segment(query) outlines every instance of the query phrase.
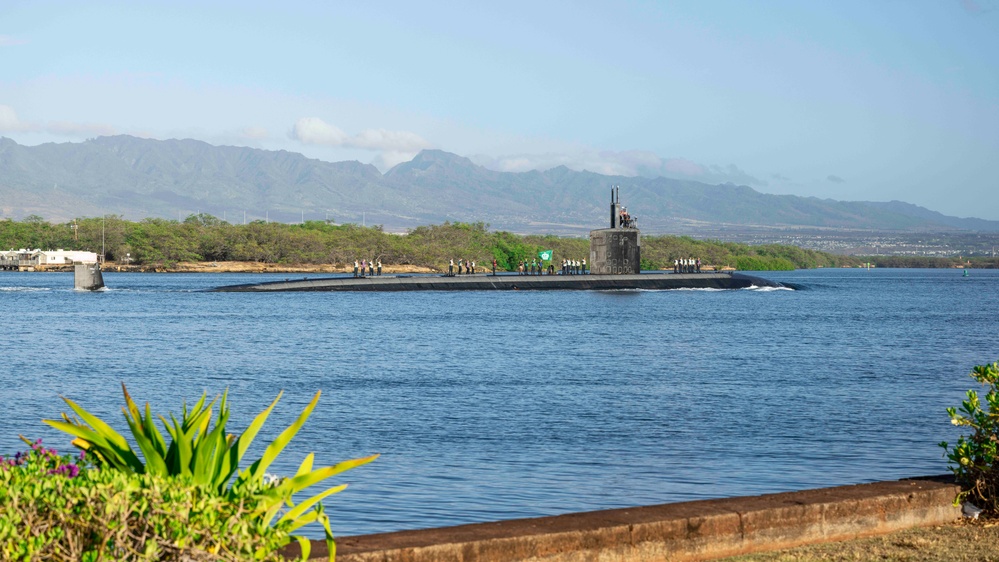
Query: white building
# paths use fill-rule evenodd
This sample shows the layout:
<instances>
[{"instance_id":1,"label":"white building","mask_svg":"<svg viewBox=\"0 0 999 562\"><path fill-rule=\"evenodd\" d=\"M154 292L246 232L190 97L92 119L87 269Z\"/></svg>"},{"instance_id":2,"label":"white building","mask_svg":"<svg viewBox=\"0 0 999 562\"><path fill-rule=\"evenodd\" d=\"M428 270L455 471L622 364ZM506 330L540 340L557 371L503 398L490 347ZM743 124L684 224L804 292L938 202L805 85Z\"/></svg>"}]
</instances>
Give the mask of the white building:
<instances>
[{"instance_id":1,"label":"white building","mask_svg":"<svg viewBox=\"0 0 999 562\"><path fill-rule=\"evenodd\" d=\"M68 251L61 249L55 250L37 251L37 265L71 265L75 263L97 263L97 254L94 252L80 251Z\"/></svg>"},{"instance_id":2,"label":"white building","mask_svg":"<svg viewBox=\"0 0 999 562\"><path fill-rule=\"evenodd\" d=\"M24 249L12 250L0 252L0 265L6 268L15 267L54 266L71 265L75 263L97 263L97 253L85 251L69 251L61 249L56 250Z\"/></svg>"}]
</instances>

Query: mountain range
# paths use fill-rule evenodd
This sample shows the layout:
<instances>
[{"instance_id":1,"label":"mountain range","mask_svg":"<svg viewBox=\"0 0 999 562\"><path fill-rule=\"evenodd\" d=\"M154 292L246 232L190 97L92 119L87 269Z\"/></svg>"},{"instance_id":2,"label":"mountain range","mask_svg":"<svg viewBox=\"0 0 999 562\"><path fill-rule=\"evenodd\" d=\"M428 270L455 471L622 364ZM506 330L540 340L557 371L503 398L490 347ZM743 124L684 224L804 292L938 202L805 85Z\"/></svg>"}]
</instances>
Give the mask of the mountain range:
<instances>
[{"instance_id":1,"label":"mountain range","mask_svg":"<svg viewBox=\"0 0 999 562\"><path fill-rule=\"evenodd\" d=\"M713 185L676 179L611 176L559 167L548 170L517 173L488 170L459 155L430 149L382 174L372 165L355 162L326 162L290 152L212 145L196 140L154 140L122 135L91 139L80 143L51 143L28 147L0 137L0 214L17 219L36 214L52 222L113 213L132 220L154 217L183 219L194 213L208 213L232 222L263 220L290 222L327 219L338 223L379 224L391 232L444 221L487 222L492 228L524 233L580 234L609 223L610 186L620 186L621 198L642 229L650 233L695 233L698 227L807 228L890 230L956 230L999 231L999 221L952 217L904 202L848 202L789 195L764 194L746 186L727 184Z\"/></svg>"}]
</instances>

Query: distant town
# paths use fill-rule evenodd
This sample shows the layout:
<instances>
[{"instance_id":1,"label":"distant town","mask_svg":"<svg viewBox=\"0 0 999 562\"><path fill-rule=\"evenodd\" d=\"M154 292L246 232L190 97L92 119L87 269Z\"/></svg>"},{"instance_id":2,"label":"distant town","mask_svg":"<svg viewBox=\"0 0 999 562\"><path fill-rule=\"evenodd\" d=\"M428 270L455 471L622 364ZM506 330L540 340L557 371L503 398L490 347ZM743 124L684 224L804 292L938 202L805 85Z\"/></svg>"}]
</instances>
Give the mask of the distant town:
<instances>
[{"instance_id":1,"label":"distant town","mask_svg":"<svg viewBox=\"0 0 999 562\"><path fill-rule=\"evenodd\" d=\"M977 257L996 257L999 246L999 232L968 232L954 231L920 232L828 229L779 229L771 227L759 228L741 226L717 227L711 226L675 233L701 239L711 239L728 242L736 242L754 245L769 244L781 244L842 255L861 256Z\"/></svg>"}]
</instances>

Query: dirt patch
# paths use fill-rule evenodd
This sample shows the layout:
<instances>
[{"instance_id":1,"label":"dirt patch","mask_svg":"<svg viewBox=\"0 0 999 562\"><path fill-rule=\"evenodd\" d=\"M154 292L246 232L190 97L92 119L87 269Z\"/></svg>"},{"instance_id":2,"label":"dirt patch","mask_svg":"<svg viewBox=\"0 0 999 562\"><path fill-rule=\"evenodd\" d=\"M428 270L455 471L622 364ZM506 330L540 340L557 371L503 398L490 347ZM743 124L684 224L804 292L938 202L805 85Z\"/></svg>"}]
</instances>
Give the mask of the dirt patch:
<instances>
[{"instance_id":1,"label":"dirt patch","mask_svg":"<svg viewBox=\"0 0 999 562\"><path fill-rule=\"evenodd\" d=\"M785 550L721 559L725 562L810 562L815 561L832 562L883 560L914 562L999 562L999 520L973 521L962 520L953 524L933 527L909 529L878 537L814 545Z\"/></svg>"}]
</instances>

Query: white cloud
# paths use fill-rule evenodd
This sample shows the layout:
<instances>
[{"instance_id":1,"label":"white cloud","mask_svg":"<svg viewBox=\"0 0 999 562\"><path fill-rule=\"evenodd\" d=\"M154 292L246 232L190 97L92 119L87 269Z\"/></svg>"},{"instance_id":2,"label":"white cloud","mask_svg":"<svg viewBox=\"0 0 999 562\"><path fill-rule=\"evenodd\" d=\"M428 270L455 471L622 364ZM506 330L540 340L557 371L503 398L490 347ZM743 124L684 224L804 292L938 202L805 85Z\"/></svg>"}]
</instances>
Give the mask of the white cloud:
<instances>
[{"instance_id":1,"label":"white cloud","mask_svg":"<svg viewBox=\"0 0 999 562\"><path fill-rule=\"evenodd\" d=\"M0 35L0 47L12 46L23 45L27 43L27 41L15 38L10 36L4 35Z\"/></svg>"},{"instance_id":2,"label":"white cloud","mask_svg":"<svg viewBox=\"0 0 999 562\"><path fill-rule=\"evenodd\" d=\"M4 105L0 105L0 132L30 132L38 129L32 124L20 121L14 109L9 106Z\"/></svg>"},{"instance_id":3,"label":"white cloud","mask_svg":"<svg viewBox=\"0 0 999 562\"><path fill-rule=\"evenodd\" d=\"M401 163L408 162L412 160L416 156L417 152L387 151L383 151L373 159L372 164L380 170L387 170Z\"/></svg>"},{"instance_id":4,"label":"white cloud","mask_svg":"<svg viewBox=\"0 0 999 562\"><path fill-rule=\"evenodd\" d=\"M724 166L700 164L684 158L663 158L649 151L599 151L586 149L568 153L521 154L494 157L481 155L469 156L472 161L489 169L508 172L524 172L532 170L546 170L561 166L565 166L573 170L628 177L669 177L677 179L693 180L712 184L728 182L759 186L767 184L731 164Z\"/></svg>"},{"instance_id":5,"label":"white cloud","mask_svg":"<svg viewBox=\"0 0 999 562\"><path fill-rule=\"evenodd\" d=\"M505 172L525 172L533 170L547 170L563 165L577 170L584 169L578 165L579 161L565 154L543 153L541 154L523 154L494 157L483 155L473 155L469 157L474 163L493 170Z\"/></svg>"},{"instance_id":6,"label":"white cloud","mask_svg":"<svg viewBox=\"0 0 999 562\"><path fill-rule=\"evenodd\" d=\"M580 171L584 170L605 175L632 176L661 176L662 159L651 153L639 151L616 152L607 151L583 150L577 152L567 153L518 154L495 157L477 155L470 157L476 163L490 169L508 172L523 172L531 170L546 170L561 166Z\"/></svg>"},{"instance_id":7,"label":"white cloud","mask_svg":"<svg viewBox=\"0 0 999 562\"><path fill-rule=\"evenodd\" d=\"M76 137L83 137L115 134L115 128L109 125L96 123L82 123L63 121L55 121L47 123L38 123L20 120L14 109L5 105L0 105L0 132L21 133L36 133L41 132L59 136Z\"/></svg>"},{"instance_id":8,"label":"white cloud","mask_svg":"<svg viewBox=\"0 0 999 562\"><path fill-rule=\"evenodd\" d=\"M430 147L430 143L413 133L404 131L389 131L382 129L368 129L347 140L345 145L349 147L393 151L417 151Z\"/></svg>"},{"instance_id":9,"label":"white cloud","mask_svg":"<svg viewBox=\"0 0 999 562\"><path fill-rule=\"evenodd\" d=\"M663 160L663 167L664 171L677 174L689 176L698 176L704 174L705 170L703 166L684 158L672 158Z\"/></svg>"},{"instance_id":10,"label":"white cloud","mask_svg":"<svg viewBox=\"0 0 999 562\"><path fill-rule=\"evenodd\" d=\"M243 138L250 140L264 140L269 138L270 134L266 128L254 126L242 128L240 133Z\"/></svg>"},{"instance_id":11,"label":"white cloud","mask_svg":"<svg viewBox=\"0 0 999 562\"><path fill-rule=\"evenodd\" d=\"M422 149L432 147L431 143L414 133L406 131L390 131L383 129L367 129L353 136L347 135L343 130L318 118L311 117L300 119L294 124L290 137L306 144L317 144L337 147L400 152L417 152Z\"/></svg>"},{"instance_id":12,"label":"white cloud","mask_svg":"<svg viewBox=\"0 0 999 562\"><path fill-rule=\"evenodd\" d=\"M522 156L518 157L505 157L498 159L494 159L482 156L472 156L471 160L482 166L499 171L508 172L525 172L536 169L540 169L537 162L534 159Z\"/></svg>"},{"instance_id":13,"label":"white cloud","mask_svg":"<svg viewBox=\"0 0 999 562\"><path fill-rule=\"evenodd\" d=\"M44 127L45 131L56 135L74 137L106 136L115 134L116 130L110 125L91 123L78 123L72 122L59 121L47 123Z\"/></svg>"},{"instance_id":14,"label":"white cloud","mask_svg":"<svg viewBox=\"0 0 999 562\"><path fill-rule=\"evenodd\" d=\"M307 144L314 144L334 146L338 147L343 146L347 136L345 132L338 128L325 122L318 118L301 118L295 124L290 135L294 139Z\"/></svg>"},{"instance_id":15,"label":"white cloud","mask_svg":"<svg viewBox=\"0 0 999 562\"><path fill-rule=\"evenodd\" d=\"M722 183L731 183L753 185L767 185L766 181L760 180L750 175L733 164L730 164L726 166L712 165L708 167L709 171L707 177L712 179L707 181Z\"/></svg>"},{"instance_id":16,"label":"white cloud","mask_svg":"<svg viewBox=\"0 0 999 562\"><path fill-rule=\"evenodd\" d=\"M352 136L335 126L315 117L298 119L290 132L290 137L305 144L323 145L332 147L380 151L372 162L378 169L385 170L403 162L411 160L420 150L433 147L430 143L415 133L404 131L391 131L383 129L368 129Z\"/></svg>"}]
</instances>

